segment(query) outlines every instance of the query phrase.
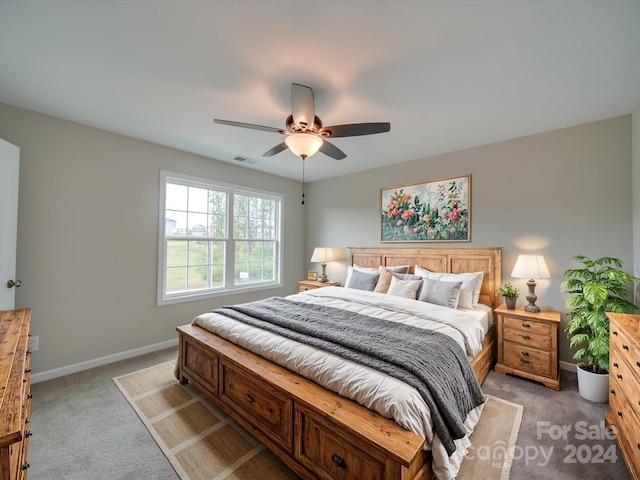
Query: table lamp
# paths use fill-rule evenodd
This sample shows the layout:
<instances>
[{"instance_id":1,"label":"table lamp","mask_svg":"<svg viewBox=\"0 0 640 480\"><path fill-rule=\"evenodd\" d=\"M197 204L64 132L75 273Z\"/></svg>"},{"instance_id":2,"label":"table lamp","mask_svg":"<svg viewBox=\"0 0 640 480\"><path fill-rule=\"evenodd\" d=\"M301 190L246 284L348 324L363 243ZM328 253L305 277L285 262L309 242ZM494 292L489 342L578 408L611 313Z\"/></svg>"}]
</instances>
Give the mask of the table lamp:
<instances>
[{"instance_id":1,"label":"table lamp","mask_svg":"<svg viewBox=\"0 0 640 480\"><path fill-rule=\"evenodd\" d=\"M319 276L318 281L324 283L328 281L328 278L326 274L326 263L331 261L335 261L335 255L332 248L324 247L315 247L311 260L311 262L320 262L322 269L321 275Z\"/></svg>"},{"instance_id":2,"label":"table lamp","mask_svg":"<svg viewBox=\"0 0 640 480\"><path fill-rule=\"evenodd\" d=\"M539 312L540 308L534 304L538 298L535 294L535 289L536 283L534 279L546 279L551 277L543 256L542 254L534 254L530 253L519 255L512 271L511 276L515 278L524 278L529 279L527 283L529 290L526 298L529 303L523 309L528 312Z\"/></svg>"}]
</instances>

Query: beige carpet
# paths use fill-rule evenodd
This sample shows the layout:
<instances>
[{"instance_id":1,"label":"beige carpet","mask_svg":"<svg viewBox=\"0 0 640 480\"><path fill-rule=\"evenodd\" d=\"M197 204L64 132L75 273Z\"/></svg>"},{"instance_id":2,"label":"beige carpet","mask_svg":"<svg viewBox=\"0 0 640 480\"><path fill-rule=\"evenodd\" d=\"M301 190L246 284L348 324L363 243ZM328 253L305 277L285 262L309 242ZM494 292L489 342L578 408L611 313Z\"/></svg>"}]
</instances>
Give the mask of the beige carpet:
<instances>
[{"instance_id":1,"label":"beige carpet","mask_svg":"<svg viewBox=\"0 0 640 480\"><path fill-rule=\"evenodd\" d=\"M181 480L276 480L299 479L294 473L249 434L190 385L180 386L173 375L174 362L168 362L112 379L134 409L175 469ZM473 479L508 480L515 445L524 407L490 396L481 418L472 436L473 446L463 463L458 480Z\"/></svg>"}]
</instances>

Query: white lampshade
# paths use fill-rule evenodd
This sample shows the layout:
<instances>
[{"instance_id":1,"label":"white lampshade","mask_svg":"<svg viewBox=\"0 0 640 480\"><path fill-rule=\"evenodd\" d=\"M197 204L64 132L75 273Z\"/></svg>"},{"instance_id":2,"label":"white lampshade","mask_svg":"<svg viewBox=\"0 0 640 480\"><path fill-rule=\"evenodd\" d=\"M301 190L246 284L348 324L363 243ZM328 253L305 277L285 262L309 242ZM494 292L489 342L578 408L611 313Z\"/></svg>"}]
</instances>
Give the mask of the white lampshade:
<instances>
[{"instance_id":1,"label":"white lampshade","mask_svg":"<svg viewBox=\"0 0 640 480\"><path fill-rule=\"evenodd\" d=\"M322 247L315 247L311 260L311 262L316 262L323 263L335 261L335 254L332 248Z\"/></svg>"},{"instance_id":2,"label":"white lampshade","mask_svg":"<svg viewBox=\"0 0 640 480\"><path fill-rule=\"evenodd\" d=\"M534 254L531 253L527 254L520 254L518 257L512 272L511 276L515 278L540 279L546 279L551 277L544 258L542 254Z\"/></svg>"},{"instance_id":3,"label":"white lampshade","mask_svg":"<svg viewBox=\"0 0 640 480\"><path fill-rule=\"evenodd\" d=\"M310 133L296 133L289 135L284 139L287 146L294 154L304 158L314 155L319 150L323 143L323 139L318 136Z\"/></svg>"}]
</instances>

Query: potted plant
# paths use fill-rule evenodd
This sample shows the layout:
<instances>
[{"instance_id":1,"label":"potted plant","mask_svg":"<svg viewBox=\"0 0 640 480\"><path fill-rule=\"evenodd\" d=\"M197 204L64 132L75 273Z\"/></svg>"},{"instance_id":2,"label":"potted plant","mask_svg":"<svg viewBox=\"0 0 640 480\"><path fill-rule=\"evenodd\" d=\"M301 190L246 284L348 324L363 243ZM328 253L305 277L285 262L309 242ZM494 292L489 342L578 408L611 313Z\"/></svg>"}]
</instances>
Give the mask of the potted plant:
<instances>
[{"instance_id":1,"label":"potted plant","mask_svg":"<svg viewBox=\"0 0 640 480\"><path fill-rule=\"evenodd\" d=\"M504 297L507 309L515 309L516 304L516 300L519 296L519 290L510 283L506 283L505 285L501 286L498 292L498 295Z\"/></svg>"},{"instance_id":2,"label":"potted plant","mask_svg":"<svg viewBox=\"0 0 640 480\"><path fill-rule=\"evenodd\" d=\"M570 341L570 348L580 347L572 357L580 362L577 366L579 392L582 397L595 402L606 402L608 397L609 339L609 320L605 312L624 313L635 313L639 308L629 300L629 284L639 279L623 271L621 262L618 258L604 257L594 260L582 255L578 255L572 258L583 265L582 267L569 269L564 272L566 279L561 286L562 292L571 295L565 305L570 310L566 313L569 320L564 329Z\"/></svg>"}]
</instances>

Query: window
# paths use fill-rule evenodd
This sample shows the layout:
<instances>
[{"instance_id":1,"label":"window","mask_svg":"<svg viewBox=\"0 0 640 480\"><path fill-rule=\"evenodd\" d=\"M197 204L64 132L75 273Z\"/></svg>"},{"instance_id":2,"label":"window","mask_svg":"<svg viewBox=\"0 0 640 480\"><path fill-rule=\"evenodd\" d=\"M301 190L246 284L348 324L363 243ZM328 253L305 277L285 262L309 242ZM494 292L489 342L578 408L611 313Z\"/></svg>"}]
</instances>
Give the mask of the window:
<instances>
[{"instance_id":1,"label":"window","mask_svg":"<svg viewBox=\"0 0 640 480\"><path fill-rule=\"evenodd\" d=\"M281 285L280 280L280 215L282 195L162 171L161 175L160 196L160 226L159 285L158 304L168 304L217 295L277 286Z\"/></svg>"}]
</instances>

